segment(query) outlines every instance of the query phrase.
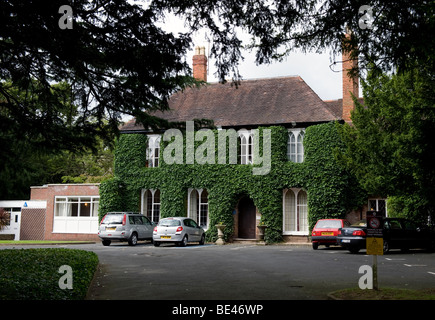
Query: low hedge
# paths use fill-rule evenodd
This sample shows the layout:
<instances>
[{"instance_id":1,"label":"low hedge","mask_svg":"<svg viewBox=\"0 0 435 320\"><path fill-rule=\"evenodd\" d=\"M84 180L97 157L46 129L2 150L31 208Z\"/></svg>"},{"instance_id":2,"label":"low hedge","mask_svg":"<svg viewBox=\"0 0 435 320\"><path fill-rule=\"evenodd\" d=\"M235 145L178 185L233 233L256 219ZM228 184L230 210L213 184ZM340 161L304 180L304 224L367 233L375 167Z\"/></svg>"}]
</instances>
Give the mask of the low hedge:
<instances>
[{"instance_id":1,"label":"low hedge","mask_svg":"<svg viewBox=\"0 0 435 320\"><path fill-rule=\"evenodd\" d=\"M85 298L90 284L98 264L98 257L95 253L82 250L58 248L42 249L10 249L0 250L0 300L81 300ZM61 278L66 272L59 273L59 268L64 265L70 266L72 270L72 289L60 289L59 282Z\"/></svg>"}]
</instances>

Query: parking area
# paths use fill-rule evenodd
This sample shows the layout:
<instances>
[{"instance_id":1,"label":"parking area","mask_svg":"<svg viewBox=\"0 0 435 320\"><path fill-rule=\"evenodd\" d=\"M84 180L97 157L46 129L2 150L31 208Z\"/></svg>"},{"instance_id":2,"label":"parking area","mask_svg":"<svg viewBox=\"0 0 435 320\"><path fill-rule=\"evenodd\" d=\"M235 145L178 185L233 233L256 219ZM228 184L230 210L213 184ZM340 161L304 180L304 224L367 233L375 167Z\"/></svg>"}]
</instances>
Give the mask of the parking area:
<instances>
[{"instance_id":1,"label":"parking area","mask_svg":"<svg viewBox=\"0 0 435 320\"><path fill-rule=\"evenodd\" d=\"M336 247L313 249L309 246L270 245L260 246L253 244L231 244L223 246L188 244L185 248L170 244L154 247L149 241L145 241L131 247L126 243L115 243L109 246L104 246L100 243L77 245L64 245L60 247L89 250L99 254L100 266L88 295L89 300L324 300L329 292L345 288L358 287L358 281L361 276L358 272L361 265L372 265L372 256L366 255L364 249L358 254L351 254L346 250ZM388 255L378 256L378 279L380 287L390 287L416 289L431 288L435 287L435 253L427 253L421 250L411 250L405 254L399 250L392 250ZM15 248L33 248L36 246L16 246ZM12 248L4 246L0 248Z\"/></svg>"},{"instance_id":2,"label":"parking area","mask_svg":"<svg viewBox=\"0 0 435 320\"><path fill-rule=\"evenodd\" d=\"M356 255L337 247L325 248L314 250L308 246L292 246L280 245L264 246L235 244L222 246L207 244L202 246L191 244L186 247L179 247L172 245L164 245L158 248L146 242L133 247L123 244L117 244L107 247L95 245L90 249L99 255L101 266L89 295L88 299L124 299L163 300L167 299L200 300L297 300L327 299L327 294L331 291L358 286L358 281L361 276L358 272L361 265L372 265L372 257L362 252ZM430 254L420 250L412 250L407 253L393 251L387 255L378 257L378 277L380 286L416 289L435 287L435 254Z\"/></svg>"}]
</instances>

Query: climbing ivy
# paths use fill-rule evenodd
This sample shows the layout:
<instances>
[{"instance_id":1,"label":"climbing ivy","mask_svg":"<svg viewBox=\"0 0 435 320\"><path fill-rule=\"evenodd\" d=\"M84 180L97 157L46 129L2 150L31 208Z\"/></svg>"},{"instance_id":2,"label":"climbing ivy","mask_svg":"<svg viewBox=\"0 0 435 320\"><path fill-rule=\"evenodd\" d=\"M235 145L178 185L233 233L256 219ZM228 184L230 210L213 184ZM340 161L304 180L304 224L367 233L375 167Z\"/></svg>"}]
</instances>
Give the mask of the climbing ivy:
<instances>
[{"instance_id":1,"label":"climbing ivy","mask_svg":"<svg viewBox=\"0 0 435 320\"><path fill-rule=\"evenodd\" d=\"M282 241L283 212L282 201L283 188L304 188L308 194L309 225L311 230L317 219L330 217L339 218L344 217L349 210L362 205L365 195L356 183L354 178L339 166L334 157L334 150L344 147L337 133L336 124L334 122L307 127L304 139L305 159L303 163L288 162L286 154L288 134L287 128L277 126L259 128L261 149L264 129L271 129L271 169L268 175L252 175L253 165L223 164L217 164L217 133L216 135L216 164L167 164L161 161L158 168L146 168L146 156L147 136L143 134L122 134L119 139L115 157L115 178L102 182L100 188L100 220L106 211L121 210L139 211L141 189L159 189L161 205L160 209L161 217L178 216L187 216L187 200L188 188L202 188L208 191L209 227L206 238L211 242L217 239L216 224L221 222L227 225L224 231L226 241L232 235L234 226L233 212L239 199L244 195L248 195L261 213L261 221L268 226L265 235L265 241L269 243ZM162 139L160 156L162 160L162 151L169 142Z\"/></svg>"}]
</instances>

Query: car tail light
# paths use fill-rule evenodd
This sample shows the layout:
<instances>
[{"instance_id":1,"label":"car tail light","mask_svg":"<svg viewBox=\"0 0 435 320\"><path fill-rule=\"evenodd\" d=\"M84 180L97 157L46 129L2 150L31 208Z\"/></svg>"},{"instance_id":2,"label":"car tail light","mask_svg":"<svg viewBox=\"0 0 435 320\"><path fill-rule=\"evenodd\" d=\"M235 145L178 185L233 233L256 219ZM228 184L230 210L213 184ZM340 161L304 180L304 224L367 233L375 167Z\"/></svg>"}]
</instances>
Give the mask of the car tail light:
<instances>
[{"instance_id":1,"label":"car tail light","mask_svg":"<svg viewBox=\"0 0 435 320\"><path fill-rule=\"evenodd\" d=\"M180 232L183 231L183 227L181 226L179 226L176 231L176 232Z\"/></svg>"},{"instance_id":2,"label":"car tail light","mask_svg":"<svg viewBox=\"0 0 435 320\"><path fill-rule=\"evenodd\" d=\"M341 235L341 230L338 230L337 235Z\"/></svg>"},{"instance_id":3,"label":"car tail light","mask_svg":"<svg viewBox=\"0 0 435 320\"><path fill-rule=\"evenodd\" d=\"M157 226L156 226L153 231L156 232L157 232Z\"/></svg>"},{"instance_id":4,"label":"car tail light","mask_svg":"<svg viewBox=\"0 0 435 320\"><path fill-rule=\"evenodd\" d=\"M126 224L126 214L124 214L122 222L122 225L125 226Z\"/></svg>"},{"instance_id":5,"label":"car tail light","mask_svg":"<svg viewBox=\"0 0 435 320\"><path fill-rule=\"evenodd\" d=\"M100 223L100 226L102 224L106 216L107 215L104 215Z\"/></svg>"},{"instance_id":6,"label":"car tail light","mask_svg":"<svg viewBox=\"0 0 435 320\"><path fill-rule=\"evenodd\" d=\"M364 236L367 234L362 230L356 230L354 231L353 231L352 235L357 236Z\"/></svg>"},{"instance_id":7,"label":"car tail light","mask_svg":"<svg viewBox=\"0 0 435 320\"><path fill-rule=\"evenodd\" d=\"M316 232L314 230L312 233L312 236L316 236Z\"/></svg>"}]
</instances>

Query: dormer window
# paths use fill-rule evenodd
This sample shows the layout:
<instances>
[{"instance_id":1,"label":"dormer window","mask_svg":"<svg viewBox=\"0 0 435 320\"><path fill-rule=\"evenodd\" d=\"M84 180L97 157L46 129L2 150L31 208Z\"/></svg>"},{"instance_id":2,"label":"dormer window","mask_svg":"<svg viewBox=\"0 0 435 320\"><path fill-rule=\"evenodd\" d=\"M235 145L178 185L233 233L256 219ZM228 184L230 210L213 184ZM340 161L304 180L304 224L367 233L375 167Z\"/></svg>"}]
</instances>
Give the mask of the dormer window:
<instances>
[{"instance_id":1,"label":"dormer window","mask_svg":"<svg viewBox=\"0 0 435 320\"><path fill-rule=\"evenodd\" d=\"M160 142L160 135L150 135L148 137L147 156L146 154L147 162L147 167L158 167L159 165Z\"/></svg>"},{"instance_id":2,"label":"dormer window","mask_svg":"<svg viewBox=\"0 0 435 320\"><path fill-rule=\"evenodd\" d=\"M289 131L288 137L287 152L287 156L288 160L297 163L302 163L304 160L304 149L303 145L304 133L304 129L300 129L296 130L293 130Z\"/></svg>"}]
</instances>

